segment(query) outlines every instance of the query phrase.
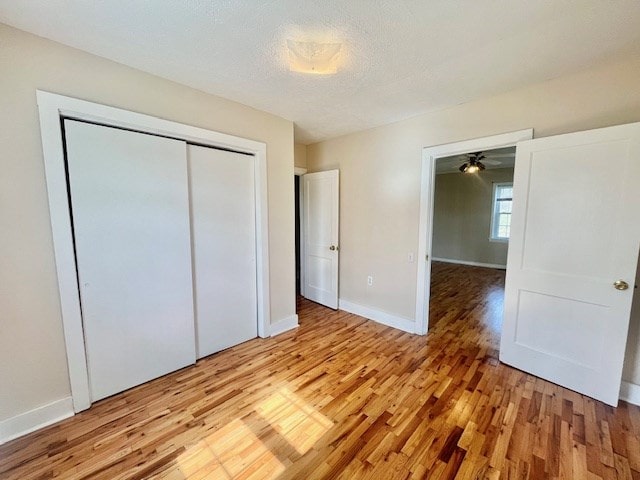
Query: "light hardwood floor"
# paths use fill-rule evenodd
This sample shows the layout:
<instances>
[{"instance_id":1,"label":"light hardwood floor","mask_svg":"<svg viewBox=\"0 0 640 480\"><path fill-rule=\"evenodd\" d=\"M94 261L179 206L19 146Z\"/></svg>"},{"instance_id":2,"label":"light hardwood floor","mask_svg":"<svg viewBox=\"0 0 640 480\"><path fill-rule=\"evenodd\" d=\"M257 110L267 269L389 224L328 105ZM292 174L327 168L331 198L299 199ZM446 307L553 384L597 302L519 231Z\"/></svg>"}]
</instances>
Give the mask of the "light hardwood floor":
<instances>
[{"instance_id":1,"label":"light hardwood floor","mask_svg":"<svg viewBox=\"0 0 640 480\"><path fill-rule=\"evenodd\" d=\"M497 354L504 273L496 270L435 263L431 316L438 319L427 337L411 335L344 312L335 312L304 300L299 300L300 328L273 339L257 339L203 360L198 364L95 404L91 409L68 420L0 447L0 479L64 478L262 479L392 479L511 478L640 479L640 408L623 403L616 409L498 363Z\"/></svg>"}]
</instances>

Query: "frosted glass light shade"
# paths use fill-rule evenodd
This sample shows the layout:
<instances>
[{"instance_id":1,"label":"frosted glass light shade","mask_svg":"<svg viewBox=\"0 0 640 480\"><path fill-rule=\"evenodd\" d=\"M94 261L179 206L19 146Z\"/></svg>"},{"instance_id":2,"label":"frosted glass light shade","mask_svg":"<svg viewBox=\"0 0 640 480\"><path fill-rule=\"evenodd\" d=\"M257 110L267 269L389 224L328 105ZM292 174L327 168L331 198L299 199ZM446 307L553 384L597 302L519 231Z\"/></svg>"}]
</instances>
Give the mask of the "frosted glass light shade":
<instances>
[{"instance_id":1,"label":"frosted glass light shade","mask_svg":"<svg viewBox=\"0 0 640 480\"><path fill-rule=\"evenodd\" d=\"M289 60L290 70L296 72L316 74L333 74L337 73L338 63L342 44L336 43L296 42L298 41L287 40L287 44L289 55Z\"/></svg>"}]
</instances>

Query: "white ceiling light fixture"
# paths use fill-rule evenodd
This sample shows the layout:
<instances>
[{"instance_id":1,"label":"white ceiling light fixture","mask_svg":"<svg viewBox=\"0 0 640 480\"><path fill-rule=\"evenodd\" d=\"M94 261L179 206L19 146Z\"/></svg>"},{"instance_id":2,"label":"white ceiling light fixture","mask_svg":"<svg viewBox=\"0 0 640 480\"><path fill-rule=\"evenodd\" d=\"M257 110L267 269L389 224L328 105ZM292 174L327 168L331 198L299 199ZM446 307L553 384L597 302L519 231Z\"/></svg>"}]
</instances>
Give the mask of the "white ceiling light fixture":
<instances>
[{"instance_id":1,"label":"white ceiling light fixture","mask_svg":"<svg viewBox=\"0 0 640 480\"><path fill-rule=\"evenodd\" d=\"M323 75L329 75L337 73L342 47L342 43L329 43L303 42L287 40L287 45L289 56L289 62L290 70L294 72Z\"/></svg>"},{"instance_id":2,"label":"white ceiling light fixture","mask_svg":"<svg viewBox=\"0 0 640 480\"><path fill-rule=\"evenodd\" d=\"M640 1L519 1L516 8L505 8L505 1L336 1L283 0L277 1L233 0L164 1L0 0L0 22L99 56L293 121L296 143L309 144L524 88L553 78L560 82L581 82L590 75L632 75L640 54ZM323 76L290 72L287 39L305 42L342 43L336 74ZM464 25L482 25L482 35ZM537 54L531 55L533 45Z\"/></svg>"}]
</instances>

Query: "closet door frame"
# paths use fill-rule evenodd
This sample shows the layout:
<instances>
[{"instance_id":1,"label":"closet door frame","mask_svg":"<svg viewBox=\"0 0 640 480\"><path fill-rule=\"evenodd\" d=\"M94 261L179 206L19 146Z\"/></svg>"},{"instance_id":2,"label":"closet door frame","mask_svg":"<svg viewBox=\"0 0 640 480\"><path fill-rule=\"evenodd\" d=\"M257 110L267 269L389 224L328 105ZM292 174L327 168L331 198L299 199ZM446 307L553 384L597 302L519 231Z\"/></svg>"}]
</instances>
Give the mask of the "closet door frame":
<instances>
[{"instance_id":1,"label":"closet door frame","mask_svg":"<svg viewBox=\"0 0 640 480\"><path fill-rule=\"evenodd\" d=\"M39 113L47 189L61 310L74 412L79 412L90 407L89 382L73 241L62 125L62 119L67 118L173 138L192 143L250 154L254 157L256 231L256 271L258 336L264 338L269 337L270 315L267 182L266 143L259 142L104 105L38 90L36 94Z\"/></svg>"}]
</instances>

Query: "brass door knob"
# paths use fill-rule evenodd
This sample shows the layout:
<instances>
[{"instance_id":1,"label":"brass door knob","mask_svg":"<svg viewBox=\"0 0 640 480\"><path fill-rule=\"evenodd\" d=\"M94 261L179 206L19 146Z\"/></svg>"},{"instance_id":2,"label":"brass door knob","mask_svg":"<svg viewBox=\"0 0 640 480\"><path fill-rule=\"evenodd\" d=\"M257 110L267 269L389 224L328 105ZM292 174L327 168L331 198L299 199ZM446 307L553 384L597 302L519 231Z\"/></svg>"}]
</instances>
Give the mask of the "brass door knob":
<instances>
[{"instance_id":1,"label":"brass door knob","mask_svg":"<svg viewBox=\"0 0 640 480\"><path fill-rule=\"evenodd\" d=\"M627 290L629 287L628 283L622 280L618 280L614 282L614 288L616 288L618 290Z\"/></svg>"}]
</instances>

